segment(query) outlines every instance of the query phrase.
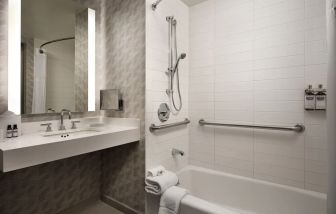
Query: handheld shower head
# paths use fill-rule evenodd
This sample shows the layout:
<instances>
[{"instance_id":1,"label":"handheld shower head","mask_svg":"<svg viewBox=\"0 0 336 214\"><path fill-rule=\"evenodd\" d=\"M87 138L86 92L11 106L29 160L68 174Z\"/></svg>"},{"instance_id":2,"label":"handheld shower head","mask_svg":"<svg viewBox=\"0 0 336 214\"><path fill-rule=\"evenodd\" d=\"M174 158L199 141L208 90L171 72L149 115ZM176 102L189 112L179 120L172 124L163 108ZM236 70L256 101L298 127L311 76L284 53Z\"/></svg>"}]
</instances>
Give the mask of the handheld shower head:
<instances>
[{"instance_id":1,"label":"handheld shower head","mask_svg":"<svg viewBox=\"0 0 336 214\"><path fill-rule=\"evenodd\" d=\"M184 59L186 58L186 53L182 53L179 58Z\"/></svg>"},{"instance_id":2,"label":"handheld shower head","mask_svg":"<svg viewBox=\"0 0 336 214\"><path fill-rule=\"evenodd\" d=\"M173 73L175 73L178 67L179 63L181 59L185 59L186 57L186 53L182 53L182 55L181 53L177 60L175 66L173 68Z\"/></svg>"}]
</instances>

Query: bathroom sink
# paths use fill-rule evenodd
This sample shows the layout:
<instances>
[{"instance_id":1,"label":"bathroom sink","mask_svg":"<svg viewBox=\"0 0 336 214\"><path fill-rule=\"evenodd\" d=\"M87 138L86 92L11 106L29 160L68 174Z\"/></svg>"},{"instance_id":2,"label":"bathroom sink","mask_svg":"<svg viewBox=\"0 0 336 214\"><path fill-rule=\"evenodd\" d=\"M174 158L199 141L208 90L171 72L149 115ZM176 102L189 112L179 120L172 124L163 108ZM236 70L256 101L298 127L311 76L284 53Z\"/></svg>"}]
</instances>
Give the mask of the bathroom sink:
<instances>
[{"instance_id":1,"label":"bathroom sink","mask_svg":"<svg viewBox=\"0 0 336 214\"><path fill-rule=\"evenodd\" d=\"M138 141L140 140L140 120L129 118L115 118L95 117L93 118L85 118L81 119L77 129L70 129L71 125L71 121L65 121L65 126L69 129L62 131L54 131L46 132L45 127L41 127L41 122L22 123L22 131L23 135L16 138L8 139L0 143L0 170L3 172L11 171L40 164L70 157L83 154L110 148ZM52 125L52 129L55 130L59 127L59 121L49 121Z\"/></svg>"},{"instance_id":2,"label":"bathroom sink","mask_svg":"<svg viewBox=\"0 0 336 214\"><path fill-rule=\"evenodd\" d=\"M89 135L93 133L101 132L103 130L88 128L90 129L82 129L68 130L60 131L48 132L42 133L40 134L44 137L57 137L66 138L76 136Z\"/></svg>"}]
</instances>

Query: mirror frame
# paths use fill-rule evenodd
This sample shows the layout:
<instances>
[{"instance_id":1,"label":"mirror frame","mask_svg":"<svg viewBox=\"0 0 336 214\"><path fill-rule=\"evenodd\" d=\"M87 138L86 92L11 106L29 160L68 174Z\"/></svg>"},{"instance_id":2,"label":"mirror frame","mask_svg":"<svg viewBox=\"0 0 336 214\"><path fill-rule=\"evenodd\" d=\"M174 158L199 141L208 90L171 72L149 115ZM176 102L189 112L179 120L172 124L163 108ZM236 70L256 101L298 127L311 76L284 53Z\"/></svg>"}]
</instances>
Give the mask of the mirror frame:
<instances>
[{"instance_id":1,"label":"mirror frame","mask_svg":"<svg viewBox=\"0 0 336 214\"><path fill-rule=\"evenodd\" d=\"M8 0L8 111L11 111L19 116L21 113L21 80L22 82L21 73L21 6L21 0ZM95 60L96 56L95 44L96 40L95 36L96 32L96 17L95 10L88 8L88 107L87 112L91 112L96 110L96 94L95 87L96 71L95 73L96 64ZM47 114L48 115L54 113L42 113L43 115ZM27 114L30 115L35 115L33 114Z\"/></svg>"}]
</instances>

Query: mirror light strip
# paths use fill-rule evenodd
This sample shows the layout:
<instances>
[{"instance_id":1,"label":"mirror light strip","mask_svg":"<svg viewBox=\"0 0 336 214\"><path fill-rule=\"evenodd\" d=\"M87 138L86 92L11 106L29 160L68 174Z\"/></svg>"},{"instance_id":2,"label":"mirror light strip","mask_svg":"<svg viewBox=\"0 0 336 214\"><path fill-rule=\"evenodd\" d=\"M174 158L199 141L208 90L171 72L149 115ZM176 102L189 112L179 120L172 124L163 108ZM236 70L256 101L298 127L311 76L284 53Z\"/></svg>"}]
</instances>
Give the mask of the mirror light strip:
<instances>
[{"instance_id":1,"label":"mirror light strip","mask_svg":"<svg viewBox=\"0 0 336 214\"><path fill-rule=\"evenodd\" d=\"M8 26L10 26L8 29L8 110L13 112L16 114L21 114L21 0L8 0Z\"/></svg>"},{"instance_id":2,"label":"mirror light strip","mask_svg":"<svg viewBox=\"0 0 336 214\"><path fill-rule=\"evenodd\" d=\"M96 94L95 85L95 11L89 8L88 11L88 111L95 111L95 92Z\"/></svg>"}]
</instances>

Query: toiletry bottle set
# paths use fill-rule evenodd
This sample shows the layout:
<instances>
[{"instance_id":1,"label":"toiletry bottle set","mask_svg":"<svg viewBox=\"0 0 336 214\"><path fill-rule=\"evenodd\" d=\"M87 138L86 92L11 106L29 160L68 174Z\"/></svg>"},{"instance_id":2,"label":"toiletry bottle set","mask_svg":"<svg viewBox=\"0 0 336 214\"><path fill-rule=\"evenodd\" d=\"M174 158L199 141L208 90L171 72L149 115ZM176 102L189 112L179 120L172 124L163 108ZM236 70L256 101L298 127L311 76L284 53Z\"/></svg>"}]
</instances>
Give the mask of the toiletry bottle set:
<instances>
[{"instance_id":1,"label":"toiletry bottle set","mask_svg":"<svg viewBox=\"0 0 336 214\"><path fill-rule=\"evenodd\" d=\"M18 132L18 128L17 124L13 124L15 125L8 125L7 127L6 136L7 138L11 138L18 137L19 136Z\"/></svg>"},{"instance_id":2,"label":"toiletry bottle set","mask_svg":"<svg viewBox=\"0 0 336 214\"><path fill-rule=\"evenodd\" d=\"M317 89L313 89L312 85L309 85L307 89L305 91L305 110L311 111L318 110L326 110L327 104L327 100L326 89L324 89L322 84L319 84Z\"/></svg>"}]
</instances>

